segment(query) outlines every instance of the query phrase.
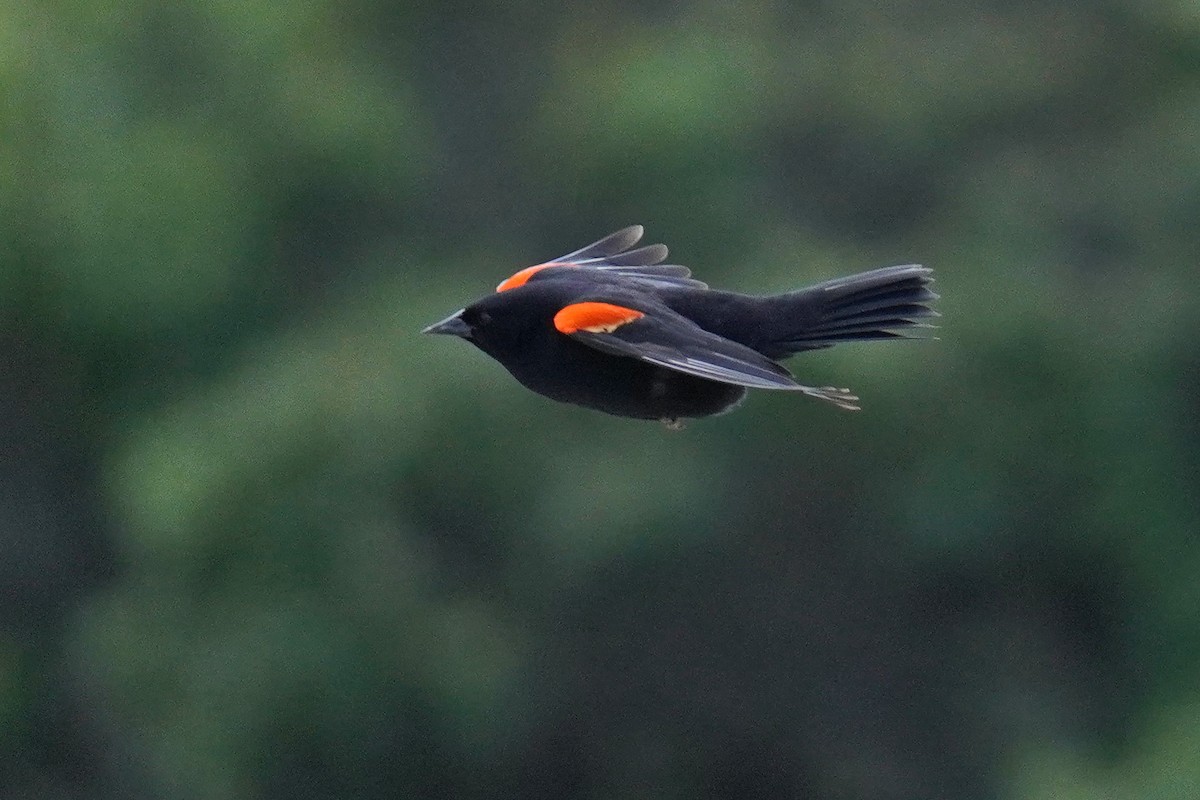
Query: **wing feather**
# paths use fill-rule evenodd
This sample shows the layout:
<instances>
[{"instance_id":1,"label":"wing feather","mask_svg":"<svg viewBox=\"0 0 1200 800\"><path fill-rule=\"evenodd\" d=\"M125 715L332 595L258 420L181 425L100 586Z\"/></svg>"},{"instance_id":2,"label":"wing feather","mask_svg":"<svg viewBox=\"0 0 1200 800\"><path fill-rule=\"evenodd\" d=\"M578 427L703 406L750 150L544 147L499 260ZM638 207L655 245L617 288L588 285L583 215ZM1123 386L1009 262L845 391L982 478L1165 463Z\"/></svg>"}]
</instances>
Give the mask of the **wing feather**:
<instances>
[{"instance_id":1,"label":"wing feather","mask_svg":"<svg viewBox=\"0 0 1200 800\"><path fill-rule=\"evenodd\" d=\"M795 391L830 403L844 410L859 410L859 398L847 389L829 386L814 387L798 384L786 368L753 349L705 330L690 320L664 307L629 309L632 313L618 325L603 331L580 329L570 334L572 339L606 353L633 358L682 373L714 381L753 388Z\"/></svg>"},{"instance_id":2,"label":"wing feather","mask_svg":"<svg viewBox=\"0 0 1200 800\"><path fill-rule=\"evenodd\" d=\"M794 380L786 368L750 348L702 329L691 321L664 307L642 312L643 316L607 332L593 332L581 330L571 334L571 338L593 348L615 355L634 358L683 373L720 382L755 388L790 390L804 390Z\"/></svg>"},{"instance_id":3,"label":"wing feather","mask_svg":"<svg viewBox=\"0 0 1200 800\"><path fill-rule=\"evenodd\" d=\"M668 255L668 248L661 243L634 247L642 238L644 230L639 224L615 232L582 248L544 263L523 269L501 283L496 290L503 291L521 286L530 281L560 278L577 269L593 270L617 281L631 281L652 287L669 287L708 288L706 283L691 278L691 270L685 266L661 263Z\"/></svg>"},{"instance_id":4,"label":"wing feather","mask_svg":"<svg viewBox=\"0 0 1200 800\"><path fill-rule=\"evenodd\" d=\"M632 225L608 235L599 240L552 260L556 262L569 261L578 261L596 258L602 258L627 251L639 242L644 234L644 228L640 225Z\"/></svg>"}]
</instances>

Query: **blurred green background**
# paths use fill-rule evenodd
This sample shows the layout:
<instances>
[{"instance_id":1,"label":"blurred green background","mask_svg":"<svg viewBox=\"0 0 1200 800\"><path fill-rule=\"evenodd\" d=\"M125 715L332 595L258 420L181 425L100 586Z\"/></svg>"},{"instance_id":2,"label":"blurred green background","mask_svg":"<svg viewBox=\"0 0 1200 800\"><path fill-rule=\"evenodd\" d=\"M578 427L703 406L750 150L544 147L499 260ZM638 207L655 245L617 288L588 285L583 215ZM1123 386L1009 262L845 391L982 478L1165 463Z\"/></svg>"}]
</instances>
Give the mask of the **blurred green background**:
<instances>
[{"instance_id":1,"label":"blurred green background","mask_svg":"<svg viewBox=\"0 0 1200 800\"><path fill-rule=\"evenodd\" d=\"M1200 797L1200 376L1194 344L1200 306L1200 6L1194 0L1069 2L420 3L4 1L0 5L0 766L1 798L859 798L1069 800ZM936 268L944 320L939 343L842 347L791 362L804 382L852 386L866 407L853 415L795 396L759 392L736 412L680 431L555 404L528 392L468 345L416 333L514 272L634 222L715 287L771 292L887 264L918 261Z\"/></svg>"}]
</instances>

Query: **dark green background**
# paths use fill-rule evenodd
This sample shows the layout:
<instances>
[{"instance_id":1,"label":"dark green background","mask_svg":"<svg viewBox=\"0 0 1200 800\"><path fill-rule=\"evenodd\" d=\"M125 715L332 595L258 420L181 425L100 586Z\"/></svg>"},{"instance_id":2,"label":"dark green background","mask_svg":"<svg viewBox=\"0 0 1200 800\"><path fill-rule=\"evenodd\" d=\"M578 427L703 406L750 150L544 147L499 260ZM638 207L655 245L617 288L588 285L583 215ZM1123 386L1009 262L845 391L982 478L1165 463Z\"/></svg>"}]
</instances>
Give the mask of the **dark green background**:
<instances>
[{"instance_id":1,"label":"dark green background","mask_svg":"<svg viewBox=\"0 0 1200 800\"><path fill-rule=\"evenodd\" d=\"M8 0L0 5L0 797L9 798L854 798L1072 800L1200 797L1200 376L1194 344L1200 311L1200 7L1194 2L624 3L64 2ZM855 415L797 396L757 393L739 411L676 431L554 404L522 389L491 361L461 343L416 334L511 273L634 222L716 287L773 292L881 265L918 261L936 268L944 323L937 343L843 347L791 362L804 382L852 386L866 407Z\"/></svg>"}]
</instances>

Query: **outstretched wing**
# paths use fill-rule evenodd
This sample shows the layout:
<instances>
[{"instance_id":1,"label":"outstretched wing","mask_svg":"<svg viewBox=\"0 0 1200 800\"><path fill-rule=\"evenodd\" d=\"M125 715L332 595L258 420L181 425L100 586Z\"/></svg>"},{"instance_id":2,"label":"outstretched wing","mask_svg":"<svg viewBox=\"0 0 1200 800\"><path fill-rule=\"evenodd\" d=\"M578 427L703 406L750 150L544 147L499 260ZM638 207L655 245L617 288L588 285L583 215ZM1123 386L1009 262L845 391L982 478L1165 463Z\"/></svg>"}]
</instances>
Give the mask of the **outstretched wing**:
<instances>
[{"instance_id":1,"label":"outstretched wing","mask_svg":"<svg viewBox=\"0 0 1200 800\"><path fill-rule=\"evenodd\" d=\"M691 270L684 266L660 263L668 256L666 245L656 244L634 247L642 238L645 230L639 224L618 231L582 248L544 263L525 268L511 276L497 286L497 292L516 288L535 278L541 280L563 274L562 270L584 268L598 270L612 277L628 279L645 284L664 286L684 286L696 288L707 288L706 284L691 278Z\"/></svg>"},{"instance_id":2,"label":"outstretched wing","mask_svg":"<svg viewBox=\"0 0 1200 800\"><path fill-rule=\"evenodd\" d=\"M585 301L568 305L559 310L554 317L555 328L561 333L605 353L637 359L679 372L710 380L753 388L798 391L848 410L858 410L858 397L843 388L803 386L797 383L786 368L751 348L702 329L690 320L664 307L640 309L602 301Z\"/></svg>"},{"instance_id":3,"label":"outstretched wing","mask_svg":"<svg viewBox=\"0 0 1200 800\"><path fill-rule=\"evenodd\" d=\"M786 368L754 350L705 330L681 315L662 307L643 310L601 301L587 301L567 305L556 313L553 324L558 331L586 345L609 354L633 358L679 372L719 382L754 388L798 391L833 403L844 409L857 410L857 398L846 390L833 387L807 387L796 383Z\"/></svg>"}]
</instances>

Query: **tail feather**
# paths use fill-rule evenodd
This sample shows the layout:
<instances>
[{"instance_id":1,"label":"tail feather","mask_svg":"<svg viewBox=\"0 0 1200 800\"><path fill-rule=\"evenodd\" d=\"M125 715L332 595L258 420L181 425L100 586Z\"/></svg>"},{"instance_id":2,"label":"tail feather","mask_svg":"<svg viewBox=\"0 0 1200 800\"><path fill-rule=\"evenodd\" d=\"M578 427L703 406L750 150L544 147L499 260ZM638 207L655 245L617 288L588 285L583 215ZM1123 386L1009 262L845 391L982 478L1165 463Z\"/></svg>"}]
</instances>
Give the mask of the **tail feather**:
<instances>
[{"instance_id":1,"label":"tail feather","mask_svg":"<svg viewBox=\"0 0 1200 800\"><path fill-rule=\"evenodd\" d=\"M830 304L826 310L827 314L838 310L845 309L852 313L860 313L899 305L910 304L914 305L936 301L940 297L923 285L913 287L904 287L897 289L890 288L876 293L863 296L855 296L840 303Z\"/></svg>"},{"instance_id":2,"label":"tail feather","mask_svg":"<svg viewBox=\"0 0 1200 800\"><path fill-rule=\"evenodd\" d=\"M916 323L921 319L938 315L925 305L913 304L903 304L862 311L839 318L836 322L829 325L829 329L847 326L856 326L873 323L887 327L894 321Z\"/></svg>"},{"instance_id":3,"label":"tail feather","mask_svg":"<svg viewBox=\"0 0 1200 800\"><path fill-rule=\"evenodd\" d=\"M800 291L822 291L834 298L858 294L880 287L893 287L900 282L912 280L928 282L932 270L917 264L909 264L881 268L819 283Z\"/></svg>"},{"instance_id":4,"label":"tail feather","mask_svg":"<svg viewBox=\"0 0 1200 800\"><path fill-rule=\"evenodd\" d=\"M932 281L932 270L918 265L904 265L884 268L826 282L798 291L778 296L777 301L784 305L782 317L790 321L773 339L772 345L781 355L831 346L841 342L872 340L924 338L923 332L935 327L923 321L940 315L927 305L939 297L927 287Z\"/></svg>"},{"instance_id":5,"label":"tail feather","mask_svg":"<svg viewBox=\"0 0 1200 800\"><path fill-rule=\"evenodd\" d=\"M932 325L918 322L908 318L897 318L836 327L824 332L825 339L831 340L835 337L839 337L854 334L885 334L891 332L892 336L883 336L883 338L922 338L919 334L915 336L906 335L906 331L928 330L937 327ZM890 329L903 329L900 331L894 331Z\"/></svg>"}]
</instances>

